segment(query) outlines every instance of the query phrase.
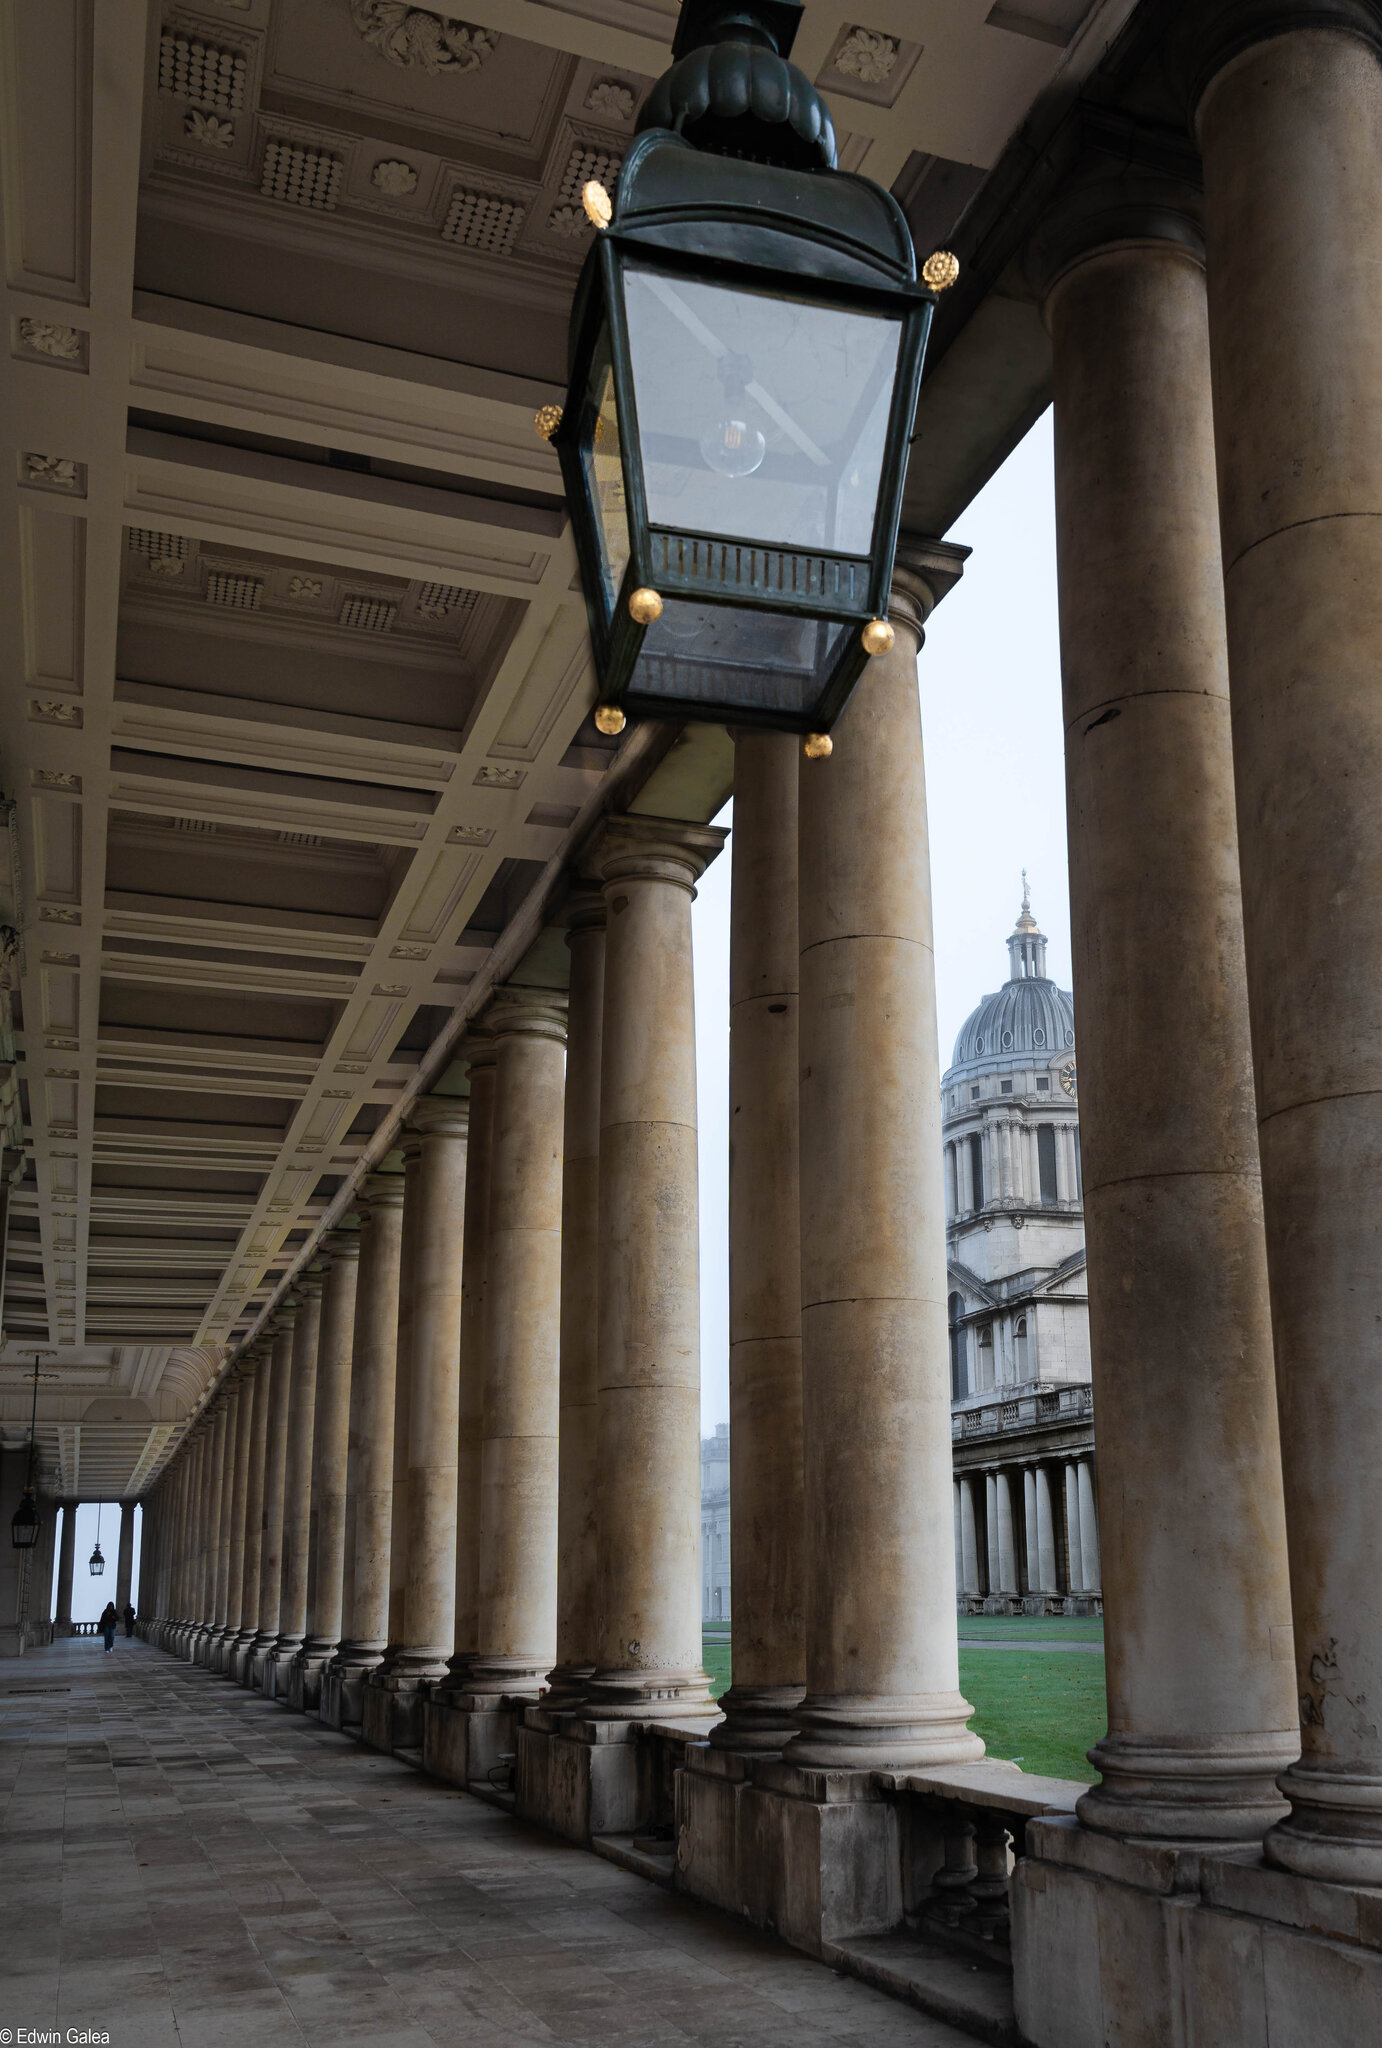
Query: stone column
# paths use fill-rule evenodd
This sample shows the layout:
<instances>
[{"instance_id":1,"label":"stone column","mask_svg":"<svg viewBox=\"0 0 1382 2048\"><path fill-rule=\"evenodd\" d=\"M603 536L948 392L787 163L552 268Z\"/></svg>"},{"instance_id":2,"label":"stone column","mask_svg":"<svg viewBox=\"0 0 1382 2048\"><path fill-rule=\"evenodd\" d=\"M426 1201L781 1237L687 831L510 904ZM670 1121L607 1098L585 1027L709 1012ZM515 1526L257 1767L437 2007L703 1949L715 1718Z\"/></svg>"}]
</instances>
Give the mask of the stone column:
<instances>
[{"instance_id":1,"label":"stone column","mask_svg":"<svg viewBox=\"0 0 1382 2048\"><path fill-rule=\"evenodd\" d=\"M1074 1463L1066 1463L1064 1470L1064 1491L1069 1592L1072 1596L1084 1589L1084 1577L1081 1538L1079 1493L1076 1469Z\"/></svg>"},{"instance_id":2,"label":"stone column","mask_svg":"<svg viewBox=\"0 0 1382 2048\"><path fill-rule=\"evenodd\" d=\"M795 1732L794 1711L805 1690L804 1588L805 1512L802 1475L801 1246L798 1188L798 774L816 772L794 735L746 731L736 734L730 961L730 1529L733 1684L720 1703L726 1719L710 1736L716 1747L773 1753Z\"/></svg>"},{"instance_id":3,"label":"stone column","mask_svg":"<svg viewBox=\"0 0 1382 2048\"><path fill-rule=\"evenodd\" d=\"M209 1648L208 1661L212 1669L221 1668L219 1654L226 1640L230 1590L230 1563L235 1511L235 1474L241 1392L239 1375L232 1369L225 1377L223 1396L226 1414L221 1483L221 1498L216 1565L216 1596L213 1634Z\"/></svg>"},{"instance_id":4,"label":"stone column","mask_svg":"<svg viewBox=\"0 0 1382 2048\"><path fill-rule=\"evenodd\" d=\"M118 1542L115 1604L123 1625L124 1609L130 1598L133 1566L133 1546L135 1501L127 1500L120 1503L120 1525Z\"/></svg>"},{"instance_id":5,"label":"stone column","mask_svg":"<svg viewBox=\"0 0 1382 2048\"><path fill-rule=\"evenodd\" d=\"M807 1501L807 1690L785 1758L801 1765L889 1769L961 1761L983 1755L959 1690L955 1619L944 1568L951 1459L945 1236L940 1170L940 1074L936 1029L925 789L916 664L925 616L959 571L959 550L902 542L890 608L895 647L871 661L837 726L833 756L802 778L800 811L802 1340L805 1497Z\"/></svg>"},{"instance_id":6,"label":"stone column","mask_svg":"<svg viewBox=\"0 0 1382 2048\"><path fill-rule=\"evenodd\" d=\"M273 1352L271 1340L264 1338L251 1351L255 1381L246 1480L240 1625L230 1654L230 1675L247 1687L252 1681L252 1652L258 1633L263 1534L264 1487L266 1474L269 1412L272 1404Z\"/></svg>"},{"instance_id":7,"label":"stone column","mask_svg":"<svg viewBox=\"0 0 1382 2048\"><path fill-rule=\"evenodd\" d=\"M973 1490L973 1475L966 1474L960 1479L961 1501L961 1530L963 1565L963 1584L965 1595L976 1598L980 1590L980 1583L977 1529Z\"/></svg>"},{"instance_id":8,"label":"stone column","mask_svg":"<svg viewBox=\"0 0 1382 2048\"><path fill-rule=\"evenodd\" d=\"M230 1533L227 1557L227 1596L224 1635L214 1666L228 1673L233 1673L233 1655L243 1620L244 1568L249 1471L257 1361L252 1353L240 1359L235 1368L238 1391L234 1462L231 1491Z\"/></svg>"},{"instance_id":9,"label":"stone column","mask_svg":"<svg viewBox=\"0 0 1382 2048\"><path fill-rule=\"evenodd\" d=\"M1382 459L1377 416L1382 362L1382 62L1377 9L1262 6L1232 42L1209 52L1198 119L1204 161L1215 403L1248 974L1288 1518L1302 1755L1280 1781L1292 1812L1266 1840L1268 1858L1313 1879L1382 1884L1382 1521L1376 1511L1376 1474L1382 1458L1382 1376L1376 1366L1382 1303L1382 1039L1376 999L1382 951L1382 699L1377 688L1382 616ZM1116 1520L1101 1411L1099 1452L1109 1610L1113 1611ZM1284 1631L1284 1603L1269 1616Z\"/></svg>"},{"instance_id":10,"label":"stone column","mask_svg":"<svg viewBox=\"0 0 1382 2048\"><path fill-rule=\"evenodd\" d=\"M1097 1519L1091 1466L1087 1459L1081 1459L1077 1466L1077 1482L1080 1518L1081 1550L1085 1590L1095 1593L1100 1593L1102 1583Z\"/></svg>"},{"instance_id":11,"label":"stone column","mask_svg":"<svg viewBox=\"0 0 1382 2048\"><path fill-rule=\"evenodd\" d=\"M225 1451L227 1432L227 1411L224 1397L219 1395L209 1413L203 1473L204 1505L199 1543L197 1625L189 1650L192 1659L201 1664L208 1664L210 1638L215 1626L216 1586L220 1528L225 1505Z\"/></svg>"},{"instance_id":12,"label":"stone column","mask_svg":"<svg viewBox=\"0 0 1382 2048\"><path fill-rule=\"evenodd\" d=\"M995 1497L998 1531L999 1591L1008 1595L1016 1595L1019 1589L1017 1572L1012 1499L1009 1473L1000 1470L995 1477Z\"/></svg>"},{"instance_id":13,"label":"stone column","mask_svg":"<svg viewBox=\"0 0 1382 2048\"><path fill-rule=\"evenodd\" d=\"M310 1536L312 1457L315 1422L317 1365L324 1273L319 1265L309 1268L293 1288L296 1309L284 1479L282 1566L278 1636L265 1666L264 1691L271 1697L285 1697L288 1692L288 1669L302 1646L306 1628L307 1573Z\"/></svg>"},{"instance_id":14,"label":"stone column","mask_svg":"<svg viewBox=\"0 0 1382 2048\"><path fill-rule=\"evenodd\" d=\"M413 1748L423 1743L421 1705L427 1689L445 1676L454 1642L459 1364L468 1101L442 1095L416 1101L410 1114L418 1153L405 1194L404 1255L412 1297L409 1312L400 1311L400 1328L408 1328L408 1450L406 1578L403 1609L405 1633L388 1674L390 1748Z\"/></svg>"},{"instance_id":15,"label":"stone column","mask_svg":"<svg viewBox=\"0 0 1382 2048\"><path fill-rule=\"evenodd\" d=\"M992 1595L998 1592L1002 1583L998 1536L997 1476L990 1472L985 1474L985 1527L987 1562L987 1593Z\"/></svg>"},{"instance_id":16,"label":"stone column","mask_svg":"<svg viewBox=\"0 0 1382 2048\"><path fill-rule=\"evenodd\" d=\"M589 1684L586 1712L603 1721L717 1718L701 1663L700 1609L698 1195L695 1042L690 913L695 881L725 840L722 831L647 817L608 820L592 853L602 876L608 915L601 1081L599 1319L599 1668Z\"/></svg>"},{"instance_id":17,"label":"stone column","mask_svg":"<svg viewBox=\"0 0 1382 2048\"><path fill-rule=\"evenodd\" d=\"M1035 1470L1035 1496L1037 1539L1036 1555L1037 1567L1037 1590L1048 1597L1056 1592L1056 1563L1054 1522L1048 1469L1043 1465L1038 1465Z\"/></svg>"},{"instance_id":18,"label":"stone column","mask_svg":"<svg viewBox=\"0 0 1382 2048\"><path fill-rule=\"evenodd\" d=\"M54 1628L55 1638L70 1636L72 1632L72 1614L77 1502L69 1500L63 1502L63 1522L60 1541L56 1609Z\"/></svg>"},{"instance_id":19,"label":"stone column","mask_svg":"<svg viewBox=\"0 0 1382 2048\"><path fill-rule=\"evenodd\" d=\"M1024 1507L1024 1525L1026 1556L1026 1591L1030 1594L1041 1592L1035 1468L1028 1466L1023 1469Z\"/></svg>"},{"instance_id":20,"label":"stone column","mask_svg":"<svg viewBox=\"0 0 1382 2048\"><path fill-rule=\"evenodd\" d=\"M556 1642L557 1444L559 1406L561 1242L565 1002L547 990L500 989L487 1018L497 1052L491 1147L479 1592L479 1647L467 1673L467 1690L476 1701L502 1695L535 1698L554 1657Z\"/></svg>"},{"instance_id":21,"label":"stone column","mask_svg":"<svg viewBox=\"0 0 1382 2048\"><path fill-rule=\"evenodd\" d=\"M1277 1653L1290 1612L1244 967L1204 278L1189 194L1176 215L1159 178L1141 219L1142 185L1124 171L1105 214L1084 207L1073 229L1053 228L1046 305L1054 358L1057 522L1075 993L1085 1160L1091 1344L1107 1543L1109 1732L1093 1753L1104 1780L1079 1802L1087 1826L1172 1839L1253 1839L1282 1811L1273 1778L1297 1750L1289 1667Z\"/></svg>"},{"instance_id":22,"label":"stone column","mask_svg":"<svg viewBox=\"0 0 1382 2048\"><path fill-rule=\"evenodd\" d=\"M557 1570L557 1659L543 1703L551 1711L576 1705L594 1671L597 1645L598 1265L598 1196L601 1056L606 908L598 888L575 888L567 909L567 943L570 959L563 1135Z\"/></svg>"},{"instance_id":23,"label":"stone column","mask_svg":"<svg viewBox=\"0 0 1382 2048\"><path fill-rule=\"evenodd\" d=\"M467 1048L470 1093L462 1257L457 1452L455 1622L452 1654L448 1664L447 1689L463 1692L466 1670L479 1645L480 1492L485 1368L485 1308L488 1266L490 1176L496 1049L485 1040L473 1040Z\"/></svg>"},{"instance_id":24,"label":"stone column","mask_svg":"<svg viewBox=\"0 0 1382 2048\"><path fill-rule=\"evenodd\" d=\"M395 1388L403 1191L401 1171L370 1174L360 1194L361 1244L351 1376L350 1457L355 1477L353 1555L340 1649L324 1676L320 1717L337 1727L361 1722L364 1676L380 1664L387 1641Z\"/></svg>"},{"instance_id":25,"label":"stone column","mask_svg":"<svg viewBox=\"0 0 1382 2048\"><path fill-rule=\"evenodd\" d=\"M298 1310L291 1297L274 1318L272 1378L265 1457L258 1627L251 1655L251 1681L255 1689L262 1689L265 1663L277 1640L281 1608L285 1485L294 1341Z\"/></svg>"},{"instance_id":26,"label":"stone column","mask_svg":"<svg viewBox=\"0 0 1382 2048\"><path fill-rule=\"evenodd\" d=\"M406 1608L408 1569L412 1372L416 1254L421 1216L419 1192L421 1141L418 1131L407 1129L401 1135L400 1146L404 1178L404 1198L400 1245L393 1427L393 1452L389 1557L389 1606L388 1635L381 1670L392 1669L407 1636Z\"/></svg>"},{"instance_id":27,"label":"stone column","mask_svg":"<svg viewBox=\"0 0 1382 2048\"><path fill-rule=\"evenodd\" d=\"M325 1242L326 1274L318 1342L309 1549L306 1633L290 1679L289 1699L301 1710L315 1712L320 1704L322 1672L340 1645L345 1545L351 1366L360 1249L358 1225L353 1218L330 1233Z\"/></svg>"},{"instance_id":28,"label":"stone column","mask_svg":"<svg viewBox=\"0 0 1382 2048\"><path fill-rule=\"evenodd\" d=\"M958 1479L954 1485L954 1497L953 1501L955 1569L957 1601L964 1593L963 1548L961 1489Z\"/></svg>"}]
</instances>

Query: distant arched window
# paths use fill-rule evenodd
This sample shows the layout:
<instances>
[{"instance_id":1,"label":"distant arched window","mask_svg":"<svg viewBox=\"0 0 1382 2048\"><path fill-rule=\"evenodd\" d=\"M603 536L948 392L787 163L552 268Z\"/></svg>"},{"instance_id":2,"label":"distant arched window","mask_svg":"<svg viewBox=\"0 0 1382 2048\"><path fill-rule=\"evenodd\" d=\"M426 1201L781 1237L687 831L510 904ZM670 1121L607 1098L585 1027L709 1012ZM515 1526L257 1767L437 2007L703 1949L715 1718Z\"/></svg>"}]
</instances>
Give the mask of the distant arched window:
<instances>
[{"instance_id":1,"label":"distant arched window","mask_svg":"<svg viewBox=\"0 0 1382 2048\"><path fill-rule=\"evenodd\" d=\"M969 1393L967 1346L967 1333L961 1322L964 1311L963 1298L957 1293L951 1293L948 1302L950 1342L951 1400L964 1399Z\"/></svg>"},{"instance_id":2,"label":"distant arched window","mask_svg":"<svg viewBox=\"0 0 1382 2048\"><path fill-rule=\"evenodd\" d=\"M1018 1317L1014 1329L1014 1356L1015 1376L1018 1383L1025 1383L1031 1376L1027 1318L1025 1314Z\"/></svg>"},{"instance_id":3,"label":"distant arched window","mask_svg":"<svg viewBox=\"0 0 1382 2048\"><path fill-rule=\"evenodd\" d=\"M994 1386L994 1351L992 1325L984 1324L979 1327L977 1334L978 1372L978 1388L983 1391Z\"/></svg>"}]
</instances>

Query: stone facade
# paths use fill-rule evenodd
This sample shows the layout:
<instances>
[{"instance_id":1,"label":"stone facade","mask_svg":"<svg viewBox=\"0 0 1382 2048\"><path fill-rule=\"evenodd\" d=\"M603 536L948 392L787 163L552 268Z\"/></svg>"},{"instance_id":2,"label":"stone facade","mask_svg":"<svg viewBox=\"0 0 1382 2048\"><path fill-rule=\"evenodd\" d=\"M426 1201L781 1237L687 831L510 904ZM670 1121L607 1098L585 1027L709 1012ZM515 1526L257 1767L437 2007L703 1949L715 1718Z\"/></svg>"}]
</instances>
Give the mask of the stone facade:
<instances>
[{"instance_id":1,"label":"stone facade","mask_svg":"<svg viewBox=\"0 0 1382 2048\"><path fill-rule=\"evenodd\" d=\"M701 1440L701 1606L703 1623L729 1623L730 1614L730 1506L729 1425L718 1424L712 1436Z\"/></svg>"}]
</instances>

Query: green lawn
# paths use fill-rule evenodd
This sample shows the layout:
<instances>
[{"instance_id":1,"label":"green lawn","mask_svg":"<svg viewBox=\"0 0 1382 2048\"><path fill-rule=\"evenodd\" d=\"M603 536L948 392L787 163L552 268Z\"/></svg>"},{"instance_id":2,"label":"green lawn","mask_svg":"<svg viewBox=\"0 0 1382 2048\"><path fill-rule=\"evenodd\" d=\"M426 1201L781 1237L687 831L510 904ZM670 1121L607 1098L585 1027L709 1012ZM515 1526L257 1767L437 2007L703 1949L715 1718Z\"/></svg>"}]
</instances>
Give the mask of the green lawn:
<instances>
[{"instance_id":1,"label":"green lawn","mask_svg":"<svg viewBox=\"0 0 1382 2048\"><path fill-rule=\"evenodd\" d=\"M1038 1641L1063 1639L1102 1642L1104 1625L1101 1617L1041 1617L980 1615L958 1617L959 1636L999 1640L1017 1638Z\"/></svg>"},{"instance_id":2,"label":"green lawn","mask_svg":"<svg viewBox=\"0 0 1382 2048\"><path fill-rule=\"evenodd\" d=\"M982 1648L960 1648L960 1687L975 1709L971 1726L983 1737L993 1757L1019 1762L1029 1772L1088 1783L1096 1777L1084 1754L1106 1730L1103 1658L1084 1652ZM1102 1630L1098 1620L1061 1619L1021 1622L995 1617L965 1618L964 1632L1002 1637L1026 1630L1033 1640L1096 1636ZM721 1634L704 1640L703 1654L713 1696L719 1699L730 1683L730 1647Z\"/></svg>"}]
</instances>

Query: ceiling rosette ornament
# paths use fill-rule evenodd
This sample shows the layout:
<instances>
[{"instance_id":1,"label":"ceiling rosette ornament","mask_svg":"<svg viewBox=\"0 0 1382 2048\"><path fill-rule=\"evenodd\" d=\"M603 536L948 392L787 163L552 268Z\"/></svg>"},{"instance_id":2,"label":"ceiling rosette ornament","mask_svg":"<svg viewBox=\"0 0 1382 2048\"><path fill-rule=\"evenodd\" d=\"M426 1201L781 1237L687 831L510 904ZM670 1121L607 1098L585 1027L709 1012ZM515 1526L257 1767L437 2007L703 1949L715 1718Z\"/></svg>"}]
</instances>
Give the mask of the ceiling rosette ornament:
<instances>
[{"instance_id":1,"label":"ceiling rosette ornament","mask_svg":"<svg viewBox=\"0 0 1382 2048\"><path fill-rule=\"evenodd\" d=\"M388 61L400 67L419 67L431 74L478 71L499 44L498 32L470 25L458 19L408 5L408 0L352 0L352 15L360 35Z\"/></svg>"}]
</instances>

